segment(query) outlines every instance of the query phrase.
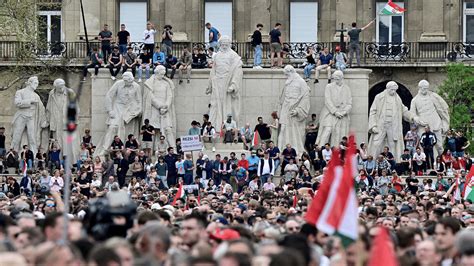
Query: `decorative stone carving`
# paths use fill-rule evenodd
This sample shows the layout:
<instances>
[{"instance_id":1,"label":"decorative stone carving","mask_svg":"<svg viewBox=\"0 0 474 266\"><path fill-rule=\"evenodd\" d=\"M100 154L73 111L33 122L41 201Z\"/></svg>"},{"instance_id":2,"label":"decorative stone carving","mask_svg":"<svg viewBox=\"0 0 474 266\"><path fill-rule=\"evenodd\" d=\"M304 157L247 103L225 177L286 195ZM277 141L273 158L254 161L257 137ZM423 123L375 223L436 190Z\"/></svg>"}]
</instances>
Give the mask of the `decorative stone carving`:
<instances>
[{"instance_id":1,"label":"decorative stone carving","mask_svg":"<svg viewBox=\"0 0 474 266\"><path fill-rule=\"evenodd\" d=\"M328 84L325 89L325 103L320 115L319 128L319 133L316 142L317 145L322 146L329 142L333 147L338 145L342 138L343 137L348 135L350 122L350 114L352 107L352 97L350 88L344 83L342 71L336 70L333 75L333 82Z\"/></svg>"},{"instance_id":2,"label":"decorative stone carving","mask_svg":"<svg viewBox=\"0 0 474 266\"><path fill-rule=\"evenodd\" d=\"M234 119L239 122L240 109L241 103L241 92L243 75L241 58L236 52L231 49L231 39L227 36L222 36L219 40L220 47L219 51L215 54L213 67L210 72L209 82L206 94L211 95L210 104L210 112L209 110L210 122L217 128L222 126L227 114L232 114Z\"/></svg>"},{"instance_id":3,"label":"decorative stone carving","mask_svg":"<svg viewBox=\"0 0 474 266\"><path fill-rule=\"evenodd\" d=\"M148 119L150 124L156 129L159 129L161 134L165 136L165 139L168 143L169 147L175 147L176 145L175 141L176 137L176 120L174 102L174 83L165 76L166 72L165 66L160 65L155 68L155 74L144 83L143 108L143 120Z\"/></svg>"},{"instance_id":4,"label":"decorative stone carving","mask_svg":"<svg viewBox=\"0 0 474 266\"><path fill-rule=\"evenodd\" d=\"M138 130L140 123L139 117L142 112L142 95L140 86L135 82L132 73L126 71L123 75L123 79L115 82L105 96L105 108L108 115L106 122L107 126L107 130L99 145L97 145L97 151L98 155L103 155L113 140L115 135L119 136L123 142L125 142L126 136L131 133L137 135Z\"/></svg>"},{"instance_id":5,"label":"decorative stone carving","mask_svg":"<svg viewBox=\"0 0 474 266\"><path fill-rule=\"evenodd\" d=\"M284 67L284 72L287 79L281 94L278 107L278 112L280 115L280 125L281 125L278 143L282 148L286 146L286 144L291 144L298 154L305 152L304 150L305 123L309 113L310 107L310 90L306 83L296 72L292 65L288 65Z\"/></svg>"},{"instance_id":6,"label":"decorative stone carving","mask_svg":"<svg viewBox=\"0 0 474 266\"><path fill-rule=\"evenodd\" d=\"M401 99L396 92L398 86L396 82L391 81L387 83L385 90L377 95L374 100L369 112L369 133L371 133L369 141L368 153L375 156L381 153L384 146L388 146L397 161L400 159L404 146L402 127L402 119L409 122L425 125L425 123L419 119L404 106Z\"/></svg>"},{"instance_id":7,"label":"decorative stone carving","mask_svg":"<svg viewBox=\"0 0 474 266\"><path fill-rule=\"evenodd\" d=\"M429 125L431 131L436 135L437 139L436 149L439 155L442 153L445 134L449 129L450 122L449 107L443 98L429 89L429 82L425 80L421 80L418 85L419 90L417 95L412 100L410 110L411 112ZM418 125L419 136L424 132L424 128Z\"/></svg>"},{"instance_id":8,"label":"decorative stone carving","mask_svg":"<svg viewBox=\"0 0 474 266\"><path fill-rule=\"evenodd\" d=\"M38 150L38 146L41 142L41 130L48 126L45 114L45 108L39 96L35 91L39 84L38 78L36 76L32 76L27 80L25 88L18 90L15 94L14 102L16 107L18 108L12 120L12 141L11 146L16 151L20 151L21 140L24 132L26 131L28 146L35 155Z\"/></svg>"}]
</instances>

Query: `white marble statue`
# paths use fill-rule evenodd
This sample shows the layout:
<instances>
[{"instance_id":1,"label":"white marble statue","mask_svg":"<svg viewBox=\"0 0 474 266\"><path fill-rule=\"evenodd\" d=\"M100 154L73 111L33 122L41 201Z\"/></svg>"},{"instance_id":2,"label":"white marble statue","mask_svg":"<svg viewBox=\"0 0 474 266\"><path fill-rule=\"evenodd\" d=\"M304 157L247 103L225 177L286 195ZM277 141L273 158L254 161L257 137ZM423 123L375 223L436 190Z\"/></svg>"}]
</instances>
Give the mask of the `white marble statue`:
<instances>
[{"instance_id":1,"label":"white marble statue","mask_svg":"<svg viewBox=\"0 0 474 266\"><path fill-rule=\"evenodd\" d=\"M344 136L348 136L350 123L350 114L352 107L352 102L351 89L344 83L342 71L336 70L332 76L333 82L328 84L325 89L325 101L324 106L321 112L319 123L319 131L316 144L323 147L326 143L330 143L332 147L337 147Z\"/></svg>"},{"instance_id":2,"label":"white marble statue","mask_svg":"<svg viewBox=\"0 0 474 266\"><path fill-rule=\"evenodd\" d=\"M399 160L404 148L403 133L402 120L421 125L425 125L425 123L412 113L403 104L401 99L396 92L398 86L395 81L388 82L384 91L376 95L369 112L369 133L371 133L369 141L368 153L375 157L381 153L384 146L388 146L394 157L397 161Z\"/></svg>"},{"instance_id":3,"label":"white marble statue","mask_svg":"<svg viewBox=\"0 0 474 266\"><path fill-rule=\"evenodd\" d=\"M39 96L35 91L39 84L38 78L36 76L32 76L27 80L25 88L18 90L15 94L14 102L17 109L12 121L12 141L11 146L15 151L19 152L22 144L27 144L25 143L21 143L23 133L26 131L28 145L30 150L35 154L38 152L38 146L41 142L41 132L42 128L46 128L48 125L45 114L45 108Z\"/></svg>"},{"instance_id":4,"label":"white marble statue","mask_svg":"<svg viewBox=\"0 0 474 266\"><path fill-rule=\"evenodd\" d=\"M425 80L421 80L418 85L419 92L412 100L410 110L412 112L422 120L428 124L431 130L437 136L437 143L435 147L439 155L441 155L443 151L444 138L449 128L450 122L449 107L443 98L436 93L430 90L429 86L429 82ZM424 132L424 128L418 125L419 137Z\"/></svg>"},{"instance_id":5,"label":"white marble statue","mask_svg":"<svg viewBox=\"0 0 474 266\"><path fill-rule=\"evenodd\" d=\"M226 114L232 114L234 119L238 122L239 120L241 101L241 89L243 75L241 58L236 52L231 49L231 39L227 36L222 36L219 40L220 47L219 51L215 54L213 66L210 72L209 83L206 93L211 95L210 103L209 120L216 127L221 127L226 118Z\"/></svg>"},{"instance_id":6,"label":"white marble statue","mask_svg":"<svg viewBox=\"0 0 474 266\"><path fill-rule=\"evenodd\" d=\"M142 95L140 86L134 80L132 73L128 72L124 72L122 80L116 81L106 94L104 100L106 112L108 116L106 121L107 127L106 133L101 142L97 147L97 151L98 155L103 155L105 151L109 148L116 134L124 143L128 134L137 134L140 124L139 116L142 114Z\"/></svg>"},{"instance_id":7,"label":"white marble statue","mask_svg":"<svg viewBox=\"0 0 474 266\"><path fill-rule=\"evenodd\" d=\"M287 144L291 144L298 154L304 153L304 147L305 125L310 109L310 90L305 81L297 74L295 69L290 64L284 67L284 72L287 79L279 100L278 108L278 113L280 116L280 132L278 140L278 144L280 145L282 150Z\"/></svg>"},{"instance_id":8,"label":"white marble statue","mask_svg":"<svg viewBox=\"0 0 474 266\"><path fill-rule=\"evenodd\" d=\"M63 79L56 79L53 83L53 89L50 91L48 101L46 107L46 118L49 124L50 136L57 141L61 148L64 148L64 140L66 129L67 116L68 98L70 94L75 94L74 90L67 88Z\"/></svg>"},{"instance_id":9,"label":"white marble statue","mask_svg":"<svg viewBox=\"0 0 474 266\"><path fill-rule=\"evenodd\" d=\"M174 83L165 76L166 72L165 66L160 65L155 68L155 74L144 83L143 108L142 120L149 119L149 124L155 128L160 130L160 134L164 135L169 147L176 147L175 138L176 140L176 120L174 104Z\"/></svg>"}]
</instances>

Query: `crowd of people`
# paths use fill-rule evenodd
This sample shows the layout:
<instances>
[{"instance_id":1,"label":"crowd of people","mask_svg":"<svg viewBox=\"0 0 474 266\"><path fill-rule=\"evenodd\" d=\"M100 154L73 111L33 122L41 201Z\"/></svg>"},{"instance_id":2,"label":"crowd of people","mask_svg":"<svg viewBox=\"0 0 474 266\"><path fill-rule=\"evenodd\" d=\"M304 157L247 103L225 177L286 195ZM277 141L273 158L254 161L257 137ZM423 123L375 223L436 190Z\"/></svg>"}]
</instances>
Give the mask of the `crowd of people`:
<instances>
[{"instance_id":1,"label":"crowd of people","mask_svg":"<svg viewBox=\"0 0 474 266\"><path fill-rule=\"evenodd\" d=\"M230 116L222 129L209 128L207 115L203 116L203 123L192 121L188 134L201 136L204 141L242 142L242 147L250 151L250 155L231 153L229 157L213 152L212 158L200 151L196 159L191 154L182 152L179 138L175 147L170 147L165 137L157 134L158 130L146 125L141 127L141 136L128 135L125 143L116 135L104 159L96 155L89 129L83 135L77 161L73 166L67 205L63 198L67 176L60 147L54 142L46 152L40 151L35 156L25 145L20 153L5 150L5 130L0 127L0 144L3 172L15 167L23 174L17 179L11 171L2 181L0 196L0 262L15 265L214 265L364 265L372 256L373 240L380 230L388 229L400 265L474 265L474 206L471 199L463 196L472 162L466 151L470 144L461 131L449 131L443 146L445 150L431 163L426 152L436 144L428 129L421 136L414 128L405 135L406 149L401 158L393 158L387 146L380 155L368 155L365 142L357 145L359 175L354 178L358 195L359 239L348 245L336 235L328 235L305 220L306 213L325 176L334 149L339 149L342 157L347 147L347 139L343 138L338 147L314 145L318 127L316 115L312 116L306 127L306 150L299 155L290 144L277 144L278 115L274 112L272 124L266 124L260 116L253 131L248 124L239 129ZM69 229L63 230L65 212ZM254 133L259 135L258 144L253 141Z\"/></svg>"}]
</instances>

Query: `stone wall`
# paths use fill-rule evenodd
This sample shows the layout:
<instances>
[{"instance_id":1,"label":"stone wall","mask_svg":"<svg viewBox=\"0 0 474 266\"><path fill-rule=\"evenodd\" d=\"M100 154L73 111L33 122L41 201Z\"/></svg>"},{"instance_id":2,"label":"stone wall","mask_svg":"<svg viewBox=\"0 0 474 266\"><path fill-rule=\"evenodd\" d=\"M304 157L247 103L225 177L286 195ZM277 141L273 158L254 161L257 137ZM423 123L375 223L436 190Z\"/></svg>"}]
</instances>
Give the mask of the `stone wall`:
<instances>
[{"instance_id":1,"label":"stone wall","mask_svg":"<svg viewBox=\"0 0 474 266\"><path fill-rule=\"evenodd\" d=\"M242 108L240 121L236 121L240 127L249 122L254 128L258 116L262 116L268 124L271 120L270 115L275 109L285 82L285 78L282 70L266 69L262 70L244 69L244 75L242 91ZM179 85L175 79L175 105L177 121L177 136L186 135L192 120L202 121L202 115L208 112L209 97L204 93L208 83L209 70L193 70L190 84L184 83ZM355 133L358 141L367 141L369 75L371 70L364 69L346 70L345 77L346 83L352 88L353 106L351 114L351 128ZM105 122L106 116L103 97L113 83L107 70L101 70L98 77L92 81L91 110L92 110L91 127L95 144L105 132L106 128ZM311 89L311 112L319 115L324 103L324 89L327 83L326 75L322 74L319 84L308 83Z\"/></svg>"}]
</instances>

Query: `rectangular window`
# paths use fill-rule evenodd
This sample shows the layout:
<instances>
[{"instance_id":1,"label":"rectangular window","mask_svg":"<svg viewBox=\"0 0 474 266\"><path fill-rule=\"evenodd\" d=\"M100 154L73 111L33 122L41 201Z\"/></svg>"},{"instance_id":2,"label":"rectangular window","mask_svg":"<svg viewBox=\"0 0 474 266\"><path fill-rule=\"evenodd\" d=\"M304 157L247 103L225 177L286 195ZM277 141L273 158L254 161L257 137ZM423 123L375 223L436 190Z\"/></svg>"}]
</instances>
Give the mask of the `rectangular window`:
<instances>
[{"instance_id":1,"label":"rectangular window","mask_svg":"<svg viewBox=\"0 0 474 266\"><path fill-rule=\"evenodd\" d=\"M40 41L45 42L43 41L50 43L61 42L61 11L38 11L38 36Z\"/></svg>"},{"instance_id":2,"label":"rectangular window","mask_svg":"<svg viewBox=\"0 0 474 266\"><path fill-rule=\"evenodd\" d=\"M318 3L314 1L291 1L290 4L290 42L317 42L317 36L318 14Z\"/></svg>"},{"instance_id":3,"label":"rectangular window","mask_svg":"<svg viewBox=\"0 0 474 266\"><path fill-rule=\"evenodd\" d=\"M127 30L130 34L130 40L133 42L143 42L143 33L146 28L147 18L147 1L120 1L120 24L125 24Z\"/></svg>"},{"instance_id":4,"label":"rectangular window","mask_svg":"<svg viewBox=\"0 0 474 266\"><path fill-rule=\"evenodd\" d=\"M474 43L474 3L464 3L463 14L463 42L468 43Z\"/></svg>"},{"instance_id":5,"label":"rectangular window","mask_svg":"<svg viewBox=\"0 0 474 266\"><path fill-rule=\"evenodd\" d=\"M387 3L385 2L376 3L376 13L377 17L376 34L376 41L379 43L392 43L397 44L404 42L404 13L397 15L380 15L380 13L383 9ZM403 8L404 8L404 2L393 2Z\"/></svg>"},{"instance_id":6,"label":"rectangular window","mask_svg":"<svg viewBox=\"0 0 474 266\"><path fill-rule=\"evenodd\" d=\"M205 1L205 23L210 22L211 26L217 29L221 35L221 36L226 35L232 38L233 36L233 30L232 1ZM207 42L209 41L209 31L206 29L204 32L204 41Z\"/></svg>"}]
</instances>

